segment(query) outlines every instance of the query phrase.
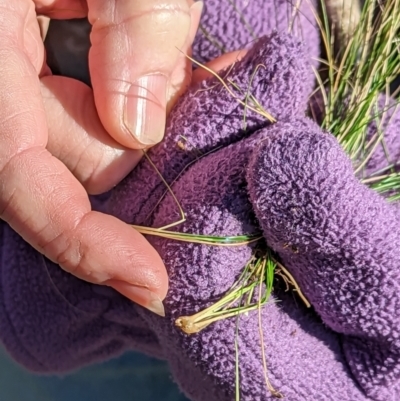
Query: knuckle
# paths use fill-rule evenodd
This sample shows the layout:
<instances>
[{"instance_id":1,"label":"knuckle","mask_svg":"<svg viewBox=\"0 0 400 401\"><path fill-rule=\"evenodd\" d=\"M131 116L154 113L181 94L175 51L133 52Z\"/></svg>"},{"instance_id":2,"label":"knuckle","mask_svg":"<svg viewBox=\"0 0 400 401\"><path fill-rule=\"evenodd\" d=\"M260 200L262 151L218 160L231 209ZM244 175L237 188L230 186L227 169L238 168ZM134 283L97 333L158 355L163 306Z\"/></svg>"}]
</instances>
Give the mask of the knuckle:
<instances>
[{"instance_id":1,"label":"knuckle","mask_svg":"<svg viewBox=\"0 0 400 401\"><path fill-rule=\"evenodd\" d=\"M124 28L129 25L133 24L148 29L149 27L154 30L161 30L165 33L165 26L175 27L181 20L188 24L190 20L190 10L186 0L176 0L172 2L164 0L141 0L135 2L134 8L130 1L122 1L119 6L109 6L105 9L99 8L96 14L92 14L90 19L94 30L98 31L103 30L109 31L118 28ZM132 30L129 29L121 29L128 33Z\"/></svg>"},{"instance_id":2,"label":"knuckle","mask_svg":"<svg viewBox=\"0 0 400 401\"><path fill-rule=\"evenodd\" d=\"M53 261L59 265L62 269L79 278L94 283L102 283L110 279L107 269L92 260L96 244L88 245L89 238L86 225L91 212L86 212L79 220L73 229L61 233L52 243L47 245L47 252L54 253L55 257ZM53 247L50 252L49 246Z\"/></svg>"},{"instance_id":3,"label":"knuckle","mask_svg":"<svg viewBox=\"0 0 400 401\"><path fill-rule=\"evenodd\" d=\"M86 278L89 274L85 270L87 249L85 243L82 241L81 228L84 223L89 212L82 215L75 223L71 229L62 231L61 233L52 240L47 242L43 249L46 255L54 255L52 260L59 265L66 271L80 278Z\"/></svg>"},{"instance_id":4,"label":"knuckle","mask_svg":"<svg viewBox=\"0 0 400 401\"><path fill-rule=\"evenodd\" d=\"M67 233L63 233L60 237L64 245L56 254L54 261L63 268L63 269L72 274L81 278L83 274L83 270L82 266L84 257L84 253L81 241L75 238L69 238ZM56 241L52 241L52 243L47 244L47 246L52 245ZM59 238L55 239L59 241Z\"/></svg>"},{"instance_id":5,"label":"knuckle","mask_svg":"<svg viewBox=\"0 0 400 401\"><path fill-rule=\"evenodd\" d=\"M8 213L8 210L13 208L12 207L13 201L17 192L14 188L9 195L3 198L3 197L4 196L0 197L0 219L4 218L5 219L7 220L9 224L12 224L12 221L13 213ZM7 215L8 218L6 218Z\"/></svg>"},{"instance_id":6,"label":"knuckle","mask_svg":"<svg viewBox=\"0 0 400 401\"><path fill-rule=\"evenodd\" d=\"M9 214L7 221L14 217L17 211L14 209L18 209L17 202L14 201L18 198L18 189L15 183L15 179L18 179L19 172L25 169L24 165L30 157L31 153L35 153L39 152L39 155L47 150L40 147L31 147L33 148L19 149L6 157L0 157L0 218L5 218L5 214ZM6 212L10 209L10 213Z\"/></svg>"},{"instance_id":7,"label":"knuckle","mask_svg":"<svg viewBox=\"0 0 400 401\"><path fill-rule=\"evenodd\" d=\"M73 197L69 196L59 197L60 187L47 186L43 189L38 189L36 193L30 194L29 190L31 186L35 187L34 182L40 176L40 181L57 182L63 182L62 172L55 170L50 167L41 170L35 167L38 161L45 163L50 156L46 149L40 148L30 148L14 153L0 167L0 217L6 221L18 231L23 231L26 236L26 240L52 261L57 263L73 274L79 274L85 262L85 249L80 240L80 225L85 216L84 212L75 213L74 221L68 222L67 228L63 228L63 220L61 216L65 216L65 210L71 209ZM37 210L44 207L43 199L57 205L50 210L44 210L44 216L37 216ZM26 206L30 201L34 206ZM35 178L30 175L31 171Z\"/></svg>"}]
</instances>

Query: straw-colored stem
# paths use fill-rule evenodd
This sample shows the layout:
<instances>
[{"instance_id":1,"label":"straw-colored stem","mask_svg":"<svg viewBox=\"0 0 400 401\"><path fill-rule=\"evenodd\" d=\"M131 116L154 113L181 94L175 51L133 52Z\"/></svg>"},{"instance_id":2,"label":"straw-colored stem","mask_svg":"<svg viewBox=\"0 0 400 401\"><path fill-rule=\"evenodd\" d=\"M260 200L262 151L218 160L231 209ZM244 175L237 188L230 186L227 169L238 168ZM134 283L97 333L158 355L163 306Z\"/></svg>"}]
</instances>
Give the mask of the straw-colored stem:
<instances>
[{"instance_id":1,"label":"straw-colored stem","mask_svg":"<svg viewBox=\"0 0 400 401\"><path fill-rule=\"evenodd\" d=\"M261 350L263 367L264 375L264 379L267 387L271 394L275 397L280 399L284 398L282 393L281 393L274 388L269 379L266 359L263 330L262 321L261 295L262 289L262 282L259 286L258 309L258 321L260 341ZM262 266L261 276L264 276L265 268L265 261Z\"/></svg>"}]
</instances>

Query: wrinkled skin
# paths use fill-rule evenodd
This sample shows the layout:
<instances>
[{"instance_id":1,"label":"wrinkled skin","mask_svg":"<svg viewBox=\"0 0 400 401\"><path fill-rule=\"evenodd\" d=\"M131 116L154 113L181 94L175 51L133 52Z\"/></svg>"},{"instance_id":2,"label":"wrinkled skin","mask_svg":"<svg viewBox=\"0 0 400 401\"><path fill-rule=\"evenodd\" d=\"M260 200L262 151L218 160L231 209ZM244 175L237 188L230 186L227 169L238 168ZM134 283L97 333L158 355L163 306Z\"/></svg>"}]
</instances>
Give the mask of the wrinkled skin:
<instances>
[{"instance_id":1,"label":"wrinkled skin","mask_svg":"<svg viewBox=\"0 0 400 401\"><path fill-rule=\"evenodd\" d=\"M165 267L156 252L141 235L122 222L92 210L88 194L100 194L112 188L133 169L142 156L142 149L161 141L164 132L167 110L190 81L191 67L183 52L189 52L196 32L201 12L201 3L194 3L190 0L121 0L104 2L80 0L0 0L0 219L8 224L38 251L70 273L92 283L113 286L116 281L131 286L130 300L154 310L163 311L161 301L168 291L168 279ZM92 44L88 57L92 89L75 79L53 75L46 61L46 52L42 39L45 29L40 30L37 19L44 17L64 19L87 17L91 24L90 39ZM124 267L115 271L115 264ZM153 24L153 30L147 30Z\"/></svg>"},{"instance_id":2,"label":"wrinkled skin","mask_svg":"<svg viewBox=\"0 0 400 401\"><path fill-rule=\"evenodd\" d=\"M313 78L306 52L298 41L283 34L271 34L256 44L248 54L230 70L230 78L242 88L248 88L252 73L259 63L264 66L250 83L251 92L278 121L273 125L257 114L247 111L247 130L243 130L243 108L214 80L203 82L183 96L171 114L164 142L148 153L167 182L174 181L173 190L186 213L186 221L174 229L185 232L219 235L234 235L262 231L266 242L273 248L297 280L314 308L306 309L295 295L277 287L272 295L279 301L262 308L262 326L269 379L288 401L319 400L345 401L394 400L399 399L399 284L400 240L398 208L359 183L353 172L351 163L334 138L305 117L308 97L313 87ZM68 275L36 253L4 224L0 233L0 239L5 245L2 252L0 335L13 356L30 369L43 372L68 370L134 348L168 360L175 379L190 398L196 401L231 401L235 393L235 318L217 322L198 334L188 336L175 326L176 318L201 310L222 296L238 277L253 251L251 246L225 248L177 242L149 236L165 263L170 279L170 289L165 301L166 315L164 319L130 303L110 289L92 285ZM101 209L129 223L160 227L180 219L177 206L169 193L164 197L165 187L150 164L143 161L112 193ZM257 311L239 318L239 351L241 400L261 401L274 399L265 387ZM400 115L396 113L383 124L391 158L396 159L400 148L398 141ZM384 152L378 148L371 169L383 162ZM184 150L176 143L186 137Z\"/></svg>"}]
</instances>

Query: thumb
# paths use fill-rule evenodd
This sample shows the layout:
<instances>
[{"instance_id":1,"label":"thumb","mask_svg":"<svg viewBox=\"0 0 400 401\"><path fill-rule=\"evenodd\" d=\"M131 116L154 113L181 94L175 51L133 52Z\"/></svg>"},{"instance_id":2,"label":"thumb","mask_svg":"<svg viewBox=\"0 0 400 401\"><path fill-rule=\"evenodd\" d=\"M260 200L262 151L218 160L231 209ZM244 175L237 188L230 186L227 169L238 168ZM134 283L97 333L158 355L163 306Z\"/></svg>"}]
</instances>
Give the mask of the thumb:
<instances>
[{"instance_id":1,"label":"thumb","mask_svg":"<svg viewBox=\"0 0 400 401\"><path fill-rule=\"evenodd\" d=\"M190 0L128 0L105 2L88 0L89 20L93 26L91 36L92 47L89 56L89 64L97 111L104 127L119 143L131 148L145 148L160 142L164 134L168 103L189 83L191 71L184 54L188 53L199 23L202 3L194 3Z\"/></svg>"}]
</instances>

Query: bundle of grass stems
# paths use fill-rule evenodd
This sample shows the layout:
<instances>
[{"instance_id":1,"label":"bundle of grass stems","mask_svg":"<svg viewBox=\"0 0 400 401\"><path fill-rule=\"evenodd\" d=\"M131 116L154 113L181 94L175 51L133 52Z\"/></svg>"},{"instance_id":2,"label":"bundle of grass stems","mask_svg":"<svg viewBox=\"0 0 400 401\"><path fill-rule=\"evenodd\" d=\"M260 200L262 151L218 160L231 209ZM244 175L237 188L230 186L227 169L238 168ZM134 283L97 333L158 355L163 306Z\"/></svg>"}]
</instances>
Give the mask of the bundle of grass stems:
<instances>
[{"instance_id":1,"label":"bundle of grass stems","mask_svg":"<svg viewBox=\"0 0 400 401\"><path fill-rule=\"evenodd\" d=\"M380 146L385 150L385 141L381 127L383 121L387 121L387 114L392 115L399 102L398 91L391 91L391 85L400 73L400 0L366 0L362 6L355 0L321 0L318 10L314 10L314 16L320 29L325 57L318 60L320 67L315 73L317 86L312 96L319 100L319 124L336 137L343 148L353 162L355 172L363 183L392 201L400 200L400 175L397 165L388 161L387 166L369 176L365 176L365 166ZM191 316L182 316L176 320L176 325L187 334L197 333L218 320L236 317L254 310L258 310L260 337L266 386L274 397L283 398L282 394L272 386L268 378L261 324L261 308L270 301L276 280L284 281L287 289L293 290L308 308L310 305L290 272L279 262L279 258L264 245L264 249L256 249L252 257L235 283L222 299L205 309ZM167 184L147 154L147 159L163 180L167 191L171 194L180 210L182 219L178 222L161 228L132 226L145 235L154 235L178 241L184 241L212 246L236 246L258 241L262 238L262 234L219 237L196 234L179 233L168 229L185 221L185 215L173 191L173 182ZM245 88L238 88L226 73L223 77L192 59L194 63L207 70L216 77L224 88L243 106L244 122L246 110L255 111L274 124L275 120ZM240 400L240 352L236 338L235 348L236 358L236 400ZM250 24L246 20L234 0L229 0L245 26L254 37ZM218 41L201 27L208 41L219 47ZM368 127L373 122L378 130L371 138L368 134ZM310 107L310 117L315 117L316 112ZM235 332L238 336L238 319ZM247 93L244 101L242 94ZM298 2L292 9L298 8Z\"/></svg>"}]
</instances>

